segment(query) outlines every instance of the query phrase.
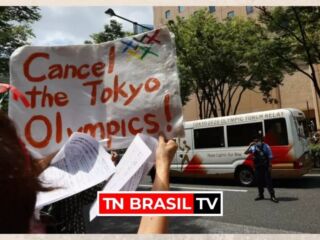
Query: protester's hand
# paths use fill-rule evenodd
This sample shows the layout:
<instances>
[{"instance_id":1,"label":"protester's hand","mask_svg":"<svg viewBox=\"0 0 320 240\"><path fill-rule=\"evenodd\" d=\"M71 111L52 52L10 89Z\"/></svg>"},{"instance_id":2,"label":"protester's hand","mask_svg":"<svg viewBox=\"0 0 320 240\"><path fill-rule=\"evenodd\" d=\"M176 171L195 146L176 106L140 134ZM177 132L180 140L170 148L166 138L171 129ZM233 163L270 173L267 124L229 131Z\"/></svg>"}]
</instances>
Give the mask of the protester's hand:
<instances>
[{"instance_id":1,"label":"protester's hand","mask_svg":"<svg viewBox=\"0 0 320 240\"><path fill-rule=\"evenodd\" d=\"M111 160L116 164L118 161L118 156L117 152L113 151L111 151Z\"/></svg>"},{"instance_id":2,"label":"protester's hand","mask_svg":"<svg viewBox=\"0 0 320 240\"><path fill-rule=\"evenodd\" d=\"M170 191L169 182L169 175L170 165L174 157L177 150L178 146L175 141L172 140L166 141L163 135L160 133L158 146L156 152L156 173L154 182L152 190L155 191ZM142 216L139 228L138 233L166 233L168 224L166 216Z\"/></svg>"},{"instance_id":3,"label":"protester's hand","mask_svg":"<svg viewBox=\"0 0 320 240\"><path fill-rule=\"evenodd\" d=\"M157 170L162 169L169 170L169 168L177 150L178 146L175 141L172 140L166 141L163 135L161 134L160 133L158 146L156 152L156 168Z\"/></svg>"}]
</instances>

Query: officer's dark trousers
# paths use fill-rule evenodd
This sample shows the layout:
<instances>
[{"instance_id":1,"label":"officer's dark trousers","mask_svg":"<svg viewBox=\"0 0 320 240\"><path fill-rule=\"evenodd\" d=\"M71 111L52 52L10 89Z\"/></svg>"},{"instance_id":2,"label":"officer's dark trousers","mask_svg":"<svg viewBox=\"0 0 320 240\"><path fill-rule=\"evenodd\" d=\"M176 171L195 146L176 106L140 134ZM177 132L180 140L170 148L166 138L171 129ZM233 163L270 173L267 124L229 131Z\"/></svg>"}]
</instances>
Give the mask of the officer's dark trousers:
<instances>
[{"instance_id":1,"label":"officer's dark trousers","mask_svg":"<svg viewBox=\"0 0 320 240\"><path fill-rule=\"evenodd\" d=\"M256 175L257 184L258 186L259 196L263 196L264 190L264 186L266 186L268 190L271 197L275 195L274 190L272 184L271 173L268 167L262 166L260 167L256 167L255 173Z\"/></svg>"}]
</instances>

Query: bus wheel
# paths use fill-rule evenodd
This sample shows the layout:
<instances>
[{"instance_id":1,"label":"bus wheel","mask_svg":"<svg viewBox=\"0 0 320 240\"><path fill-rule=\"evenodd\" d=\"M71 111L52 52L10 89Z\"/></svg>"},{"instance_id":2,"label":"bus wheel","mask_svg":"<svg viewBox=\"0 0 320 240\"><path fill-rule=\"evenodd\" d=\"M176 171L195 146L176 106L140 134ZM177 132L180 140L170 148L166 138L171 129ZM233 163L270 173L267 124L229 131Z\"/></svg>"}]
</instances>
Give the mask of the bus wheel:
<instances>
[{"instance_id":1,"label":"bus wheel","mask_svg":"<svg viewBox=\"0 0 320 240\"><path fill-rule=\"evenodd\" d=\"M239 183L244 186L249 186L253 184L254 180L254 174L252 169L248 167L244 166L243 166L239 168L236 173L236 177Z\"/></svg>"}]
</instances>

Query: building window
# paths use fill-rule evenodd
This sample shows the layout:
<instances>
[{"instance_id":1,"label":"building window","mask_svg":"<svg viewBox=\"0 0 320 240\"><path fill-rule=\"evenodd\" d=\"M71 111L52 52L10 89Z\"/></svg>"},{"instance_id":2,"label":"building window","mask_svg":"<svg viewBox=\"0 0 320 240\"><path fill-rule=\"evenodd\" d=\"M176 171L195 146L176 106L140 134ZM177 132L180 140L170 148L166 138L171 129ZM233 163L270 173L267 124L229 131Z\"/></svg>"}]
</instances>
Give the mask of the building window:
<instances>
[{"instance_id":1,"label":"building window","mask_svg":"<svg viewBox=\"0 0 320 240\"><path fill-rule=\"evenodd\" d=\"M235 125L227 126L227 130L228 144L229 147L233 147L248 146L259 133L259 132L262 133L262 124L263 123L259 122L257 123L243 124L239 125Z\"/></svg>"},{"instance_id":2,"label":"building window","mask_svg":"<svg viewBox=\"0 0 320 240\"><path fill-rule=\"evenodd\" d=\"M227 13L227 17L229 18L233 18L235 16L235 12L233 11L231 11Z\"/></svg>"},{"instance_id":3,"label":"building window","mask_svg":"<svg viewBox=\"0 0 320 240\"><path fill-rule=\"evenodd\" d=\"M165 13L165 17L166 19L170 18L171 14L170 10L167 10Z\"/></svg>"},{"instance_id":4,"label":"building window","mask_svg":"<svg viewBox=\"0 0 320 240\"><path fill-rule=\"evenodd\" d=\"M194 132L195 149L210 148L218 148L225 147L224 134L224 132L223 127L216 127L212 128L195 129Z\"/></svg>"},{"instance_id":5,"label":"building window","mask_svg":"<svg viewBox=\"0 0 320 240\"><path fill-rule=\"evenodd\" d=\"M209 6L209 13L214 13L216 10L215 6Z\"/></svg>"},{"instance_id":6,"label":"building window","mask_svg":"<svg viewBox=\"0 0 320 240\"><path fill-rule=\"evenodd\" d=\"M269 144L271 146L275 146L288 145L288 136L287 131L286 122L284 118L277 118L279 119L275 119L265 120L265 142Z\"/></svg>"},{"instance_id":7,"label":"building window","mask_svg":"<svg viewBox=\"0 0 320 240\"><path fill-rule=\"evenodd\" d=\"M254 9L253 6L246 6L246 13L249 14L253 13Z\"/></svg>"},{"instance_id":8,"label":"building window","mask_svg":"<svg viewBox=\"0 0 320 240\"><path fill-rule=\"evenodd\" d=\"M181 13L184 11L185 7L183 6L178 6L178 12Z\"/></svg>"}]
</instances>

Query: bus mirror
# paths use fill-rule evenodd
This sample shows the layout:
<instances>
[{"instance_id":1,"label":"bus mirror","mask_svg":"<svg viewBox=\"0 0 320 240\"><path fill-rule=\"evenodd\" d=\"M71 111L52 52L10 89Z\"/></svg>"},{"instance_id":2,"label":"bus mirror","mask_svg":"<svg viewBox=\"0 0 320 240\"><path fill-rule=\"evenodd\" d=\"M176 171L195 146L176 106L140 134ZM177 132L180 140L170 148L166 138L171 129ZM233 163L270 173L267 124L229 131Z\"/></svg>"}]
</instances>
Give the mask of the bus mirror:
<instances>
[{"instance_id":1,"label":"bus mirror","mask_svg":"<svg viewBox=\"0 0 320 240\"><path fill-rule=\"evenodd\" d=\"M303 130L300 128L298 128L298 136L300 137L304 137Z\"/></svg>"},{"instance_id":2,"label":"bus mirror","mask_svg":"<svg viewBox=\"0 0 320 240\"><path fill-rule=\"evenodd\" d=\"M314 122L313 121L312 119L310 122L310 126L309 124L310 128L310 130L312 133L316 131Z\"/></svg>"}]
</instances>

